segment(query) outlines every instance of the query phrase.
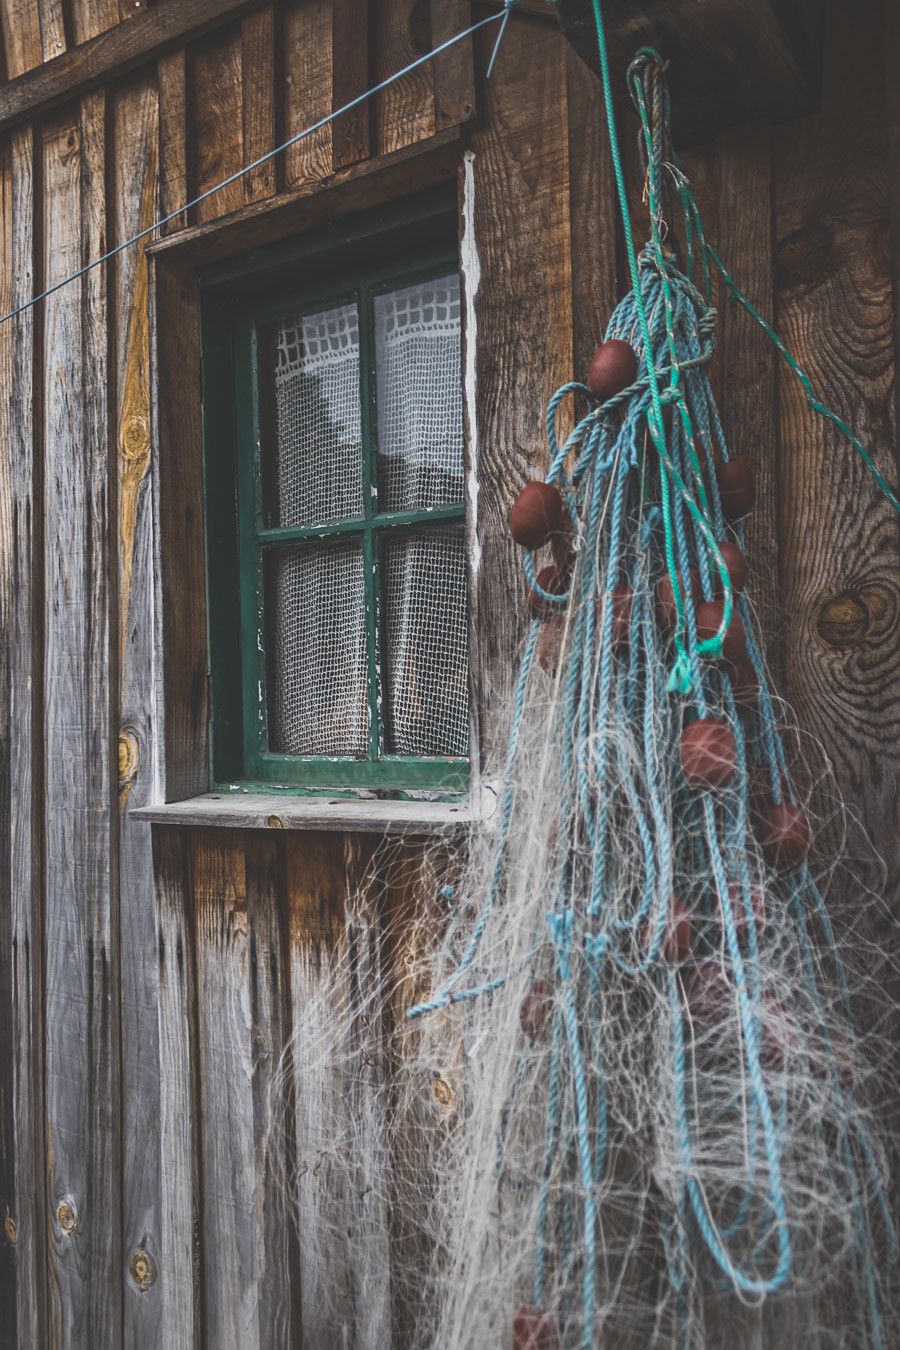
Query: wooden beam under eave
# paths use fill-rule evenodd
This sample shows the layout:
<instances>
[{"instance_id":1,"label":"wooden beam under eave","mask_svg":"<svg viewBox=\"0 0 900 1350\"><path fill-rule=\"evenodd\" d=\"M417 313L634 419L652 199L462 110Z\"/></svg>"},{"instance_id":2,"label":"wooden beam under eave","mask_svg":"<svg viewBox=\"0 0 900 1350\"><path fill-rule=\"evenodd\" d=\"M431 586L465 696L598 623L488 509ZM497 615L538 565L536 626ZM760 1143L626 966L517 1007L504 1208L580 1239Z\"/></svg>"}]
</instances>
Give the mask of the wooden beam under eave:
<instances>
[{"instance_id":1,"label":"wooden beam under eave","mask_svg":"<svg viewBox=\"0 0 900 1350\"><path fill-rule=\"evenodd\" d=\"M177 0L139 13L127 23L122 23L0 86L0 134L14 126L31 120L99 85L104 84L182 44L261 6L264 0Z\"/></svg>"}]
</instances>

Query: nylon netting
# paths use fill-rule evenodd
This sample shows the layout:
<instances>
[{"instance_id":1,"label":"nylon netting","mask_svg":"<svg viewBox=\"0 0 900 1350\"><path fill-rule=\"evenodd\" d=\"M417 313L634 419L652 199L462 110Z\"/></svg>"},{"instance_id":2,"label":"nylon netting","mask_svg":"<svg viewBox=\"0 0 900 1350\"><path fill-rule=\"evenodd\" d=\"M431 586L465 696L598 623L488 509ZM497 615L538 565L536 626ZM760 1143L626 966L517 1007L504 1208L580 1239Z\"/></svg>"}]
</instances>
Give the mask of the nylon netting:
<instances>
[{"instance_id":1,"label":"nylon netting","mask_svg":"<svg viewBox=\"0 0 900 1350\"><path fill-rule=\"evenodd\" d=\"M326 522L363 514L358 313L355 303L331 309L289 317L276 327L274 346L274 461L269 492L269 523L280 528Z\"/></svg>"},{"instance_id":2,"label":"nylon netting","mask_svg":"<svg viewBox=\"0 0 900 1350\"><path fill-rule=\"evenodd\" d=\"M270 715L270 747L277 752L295 755L366 755L368 740L367 654L363 552L359 542L303 545L276 549L270 560L269 599L273 618L274 670L274 722Z\"/></svg>"},{"instance_id":3,"label":"nylon netting","mask_svg":"<svg viewBox=\"0 0 900 1350\"><path fill-rule=\"evenodd\" d=\"M458 275L449 275L375 297L375 317L379 499L381 511L405 511L455 503L462 499L463 457L463 427L460 388L460 296Z\"/></svg>"},{"instance_id":4,"label":"nylon netting","mask_svg":"<svg viewBox=\"0 0 900 1350\"><path fill-rule=\"evenodd\" d=\"M468 685L465 541L462 530L426 529L387 537L382 548L381 585L387 693L386 706L386 748L389 753L413 755L465 755L468 744Z\"/></svg>"}]
</instances>

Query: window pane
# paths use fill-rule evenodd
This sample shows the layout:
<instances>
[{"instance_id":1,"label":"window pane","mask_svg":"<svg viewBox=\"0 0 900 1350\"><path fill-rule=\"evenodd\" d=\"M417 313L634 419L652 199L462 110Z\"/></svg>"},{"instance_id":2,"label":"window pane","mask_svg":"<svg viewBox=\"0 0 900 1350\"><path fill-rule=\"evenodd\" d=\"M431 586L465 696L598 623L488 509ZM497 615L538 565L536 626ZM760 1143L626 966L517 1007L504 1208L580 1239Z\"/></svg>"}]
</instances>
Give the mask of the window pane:
<instances>
[{"instance_id":1,"label":"window pane","mask_svg":"<svg viewBox=\"0 0 900 1350\"><path fill-rule=\"evenodd\" d=\"M361 756L367 755L369 718L363 552L360 542L306 545L266 550L266 601L269 660L269 746L274 752L297 755L327 754Z\"/></svg>"},{"instance_id":2,"label":"window pane","mask_svg":"<svg viewBox=\"0 0 900 1350\"><path fill-rule=\"evenodd\" d=\"M383 538L381 550L381 609L385 655L386 711L385 748L389 754L467 756L469 741L466 574L464 534L461 528L391 532Z\"/></svg>"},{"instance_id":3,"label":"window pane","mask_svg":"<svg viewBox=\"0 0 900 1350\"><path fill-rule=\"evenodd\" d=\"M458 275L451 275L376 296L374 309L375 325L379 505L381 511L411 510L461 502L463 495L463 434L460 353L460 295Z\"/></svg>"},{"instance_id":4,"label":"window pane","mask_svg":"<svg viewBox=\"0 0 900 1350\"><path fill-rule=\"evenodd\" d=\"M355 303L323 311L296 315L268 326L260 335L260 367L262 458L266 525L284 527L321 523L363 514L358 319Z\"/></svg>"}]
</instances>

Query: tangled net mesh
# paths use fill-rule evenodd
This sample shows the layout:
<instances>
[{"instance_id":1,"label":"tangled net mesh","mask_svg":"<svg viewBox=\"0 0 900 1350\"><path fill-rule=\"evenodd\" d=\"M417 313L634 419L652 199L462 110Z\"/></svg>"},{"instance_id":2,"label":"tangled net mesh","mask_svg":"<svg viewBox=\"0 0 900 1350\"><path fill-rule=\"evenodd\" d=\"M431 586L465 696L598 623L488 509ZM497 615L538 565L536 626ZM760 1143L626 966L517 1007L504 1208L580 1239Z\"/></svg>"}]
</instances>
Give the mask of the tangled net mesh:
<instances>
[{"instance_id":1,"label":"tangled net mesh","mask_svg":"<svg viewBox=\"0 0 900 1350\"><path fill-rule=\"evenodd\" d=\"M716 325L699 217L690 218L704 276L697 285L664 246L657 210L634 290L613 313L606 337L627 342L639 359L634 383L599 406L582 384L560 389L548 408L549 474L565 502L566 526L552 548L568 589L544 587L530 552L523 559L534 610L510 710L510 740L493 819L441 843L382 840L349 872L345 923L309 943L309 973L275 1089L274 1165L298 1158L281 1189L296 1218L308 1299L326 1340L391 1327L398 1344L444 1348L762 1344L827 1347L896 1345L890 1281L896 1258L883 1108L892 1078L890 979L873 937L885 904L824 856L774 845L759 822L782 802L813 826L808 789L829 798L821 749L785 732L790 719L771 688L749 598L734 587L718 542L744 543L741 524L728 524L718 481L730 456L707 374ZM698 787L686 774L678 747L684 726L712 718L731 732L735 763L724 783ZM720 660L733 606L743 625L750 675ZM662 172L663 148L651 111L638 100L650 147L649 178ZM589 400L564 445L555 432L564 399ZM698 607L719 597L721 622L712 634L698 626ZM831 891L848 896L832 923Z\"/></svg>"}]
</instances>

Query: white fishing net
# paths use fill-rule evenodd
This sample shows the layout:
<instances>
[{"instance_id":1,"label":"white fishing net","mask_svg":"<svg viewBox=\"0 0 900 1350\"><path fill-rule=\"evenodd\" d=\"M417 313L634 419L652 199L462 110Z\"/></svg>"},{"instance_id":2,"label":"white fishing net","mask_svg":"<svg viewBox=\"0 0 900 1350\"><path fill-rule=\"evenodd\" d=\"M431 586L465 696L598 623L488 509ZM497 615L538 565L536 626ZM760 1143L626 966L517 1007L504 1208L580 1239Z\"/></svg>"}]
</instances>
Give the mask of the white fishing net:
<instances>
[{"instance_id":1,"label":"white fishing net","mask_svg":"<svg viewBox=\"0 0 900 1350\"><path fill-rule=\"evenodd\" d=\"M386 752L417 756L467 754L469 728L465 541L462 530L419 530L390 534L384 541L381 558L382 609L387 696L386 717Z\"/></svg>"},{"instance_id":2,"label":"white fishing net","mask_svg":"<svg viewBox=\"0 0 900 1350\"><path fill-rule=\"evenodd\" d=\"M460 364L460 297L458 276L450 275L377 296L374 303L376 358L378 464L381 511L405 511L451 504L463 499L463 429Z\"/></svg>"},{"instance_id":3,"label":"white fishing net","mask_svg":"<svg viewBox=\"0 0 900 1350\"><path fill-rule=\"evenodd\" d=\"M360 394L360 352L357 308L354 302L328 310L294 316L281 322L276 329L274 348L274 418L271 472L268 476L268 524L282 528L328 522L363 514Z\"/></svg>"},{"instance_id":4,"label":"white fishing net","mask_svg":"<svg viewBox=\"0 0 900 1350\"><path fill-rule=\"evenodd\" d=\"M296 755L366 755L369 717L363 552L359 542L343 543L310 544L274 550L270 562L269 598L273 618L274 672L274 719L270 705L269 743L274 752Z\"/></svg>"}]
</instances>

